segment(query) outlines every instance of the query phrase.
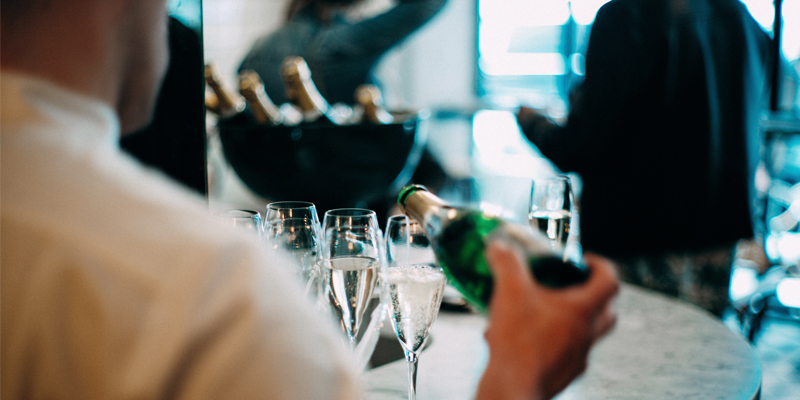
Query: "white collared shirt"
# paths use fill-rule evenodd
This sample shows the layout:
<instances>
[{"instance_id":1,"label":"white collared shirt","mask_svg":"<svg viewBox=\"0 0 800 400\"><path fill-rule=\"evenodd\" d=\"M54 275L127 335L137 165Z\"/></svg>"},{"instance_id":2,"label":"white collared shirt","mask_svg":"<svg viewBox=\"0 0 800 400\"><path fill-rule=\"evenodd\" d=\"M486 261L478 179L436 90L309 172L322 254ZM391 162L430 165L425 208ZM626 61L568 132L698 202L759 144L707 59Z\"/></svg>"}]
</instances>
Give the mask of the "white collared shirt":
<instances>
[{"instance_id":1,"label":"white collared shirt","mask_svg":"<svg viewBox=\"0 0 800 400\"><path fill-rule=\"evenodd\" d=\"M120 152L118 147L119 125L115 112L106 105L46 82L3 71L0 89L0 232L2 319L2 399L33 398L98 399L354 399L361 396L356 371L331 326L313 312L286 265L270 257L255 239L215 224L203 200Z\"/></svg>"}]
</instances>

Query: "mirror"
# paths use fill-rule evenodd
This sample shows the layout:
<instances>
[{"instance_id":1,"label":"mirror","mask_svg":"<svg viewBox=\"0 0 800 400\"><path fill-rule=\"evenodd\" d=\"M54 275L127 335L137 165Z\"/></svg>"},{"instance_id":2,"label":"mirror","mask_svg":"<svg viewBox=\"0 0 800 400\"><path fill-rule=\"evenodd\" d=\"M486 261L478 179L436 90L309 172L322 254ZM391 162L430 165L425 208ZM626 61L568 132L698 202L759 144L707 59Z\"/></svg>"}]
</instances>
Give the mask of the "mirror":
<instances>
[{"instance_id":1,"label":"mirror","mask_svg":"<svg viewBox=\"0 0 800 400\"><path fill-rule=\"evenodd\" d=\"M474 107L474 28L475 2L450 0L426 23L406 36L401 42L379 58L372 72L382 91L385 106L389 111L432 110L444 107ZM215 64L223 82L228 88L237 88L238 68L258 39L284 26L289 0L246 0L233 2L221 0L204 0L205 19L204 26L206 62ZM224 132L213 132L218 128L214 121L209 136L209 153L210 195L212 209L230 205L260 209L267 201L262 192L243 182L249 179L233 171L238 160L229 160L230 155L220 139ZM427 143L433 157L425 151L423 161L441 161L440 148L466 154L468 146L453 146L452 139L435 133L444 131L435 128L435 113L429 119ZM400 2L388 0L367 0L349 9L346 18L367 19L393 9ZM293 145L317 135L314 131L302 130L293 133L296 141L287 139L281 144L308 150L298 154L307 160L306 166L322 161L313 148ZM344 167L353 183L362 178L369 181L372 170L348 168ZM343 95L329 97L330 103L347 101L347 90L342 90ZM282 194L275 194L280 197L269 200L298 200L319 202L312 198L287 198ZM279 157L274 151L265 151L262 157ZM361 154L354 148L348 151L356 158ZM284 96L272 100L280 106ZM268 182L263 183L268 190L275 187ZM369 207L379 207L373 204L360 204ZM355 103L351 93L349 104ZM427 1L438 7L437 1ZM352 207L358 204L340 204ZM274 86L280 90L280 82ZM388 178L387 187L393 180Z\"/></svg>"},{"instance_id":2,"label":"mirror","mask_svg":"<svg viewBox=\"0 0 800 400\"><path fill-rule=\"evenodd\" d=\"M136 133L123 137L120 142L120 147L144 163L159 169L174 179L200 194L207 195L205 113L203 98L204 89L203 62L202 0L171 0L168 4L170 14L169 29L169 42L170 62L158 98L153 122L147 127Z\"/></svg>"}]
</instances>

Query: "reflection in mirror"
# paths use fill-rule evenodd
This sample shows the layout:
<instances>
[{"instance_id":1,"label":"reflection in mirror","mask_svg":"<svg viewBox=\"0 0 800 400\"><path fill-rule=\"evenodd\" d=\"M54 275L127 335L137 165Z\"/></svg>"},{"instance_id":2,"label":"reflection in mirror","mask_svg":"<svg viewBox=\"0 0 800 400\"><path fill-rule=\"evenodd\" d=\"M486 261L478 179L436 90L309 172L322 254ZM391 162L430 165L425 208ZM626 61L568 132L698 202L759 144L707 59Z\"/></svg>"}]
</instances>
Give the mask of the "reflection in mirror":
<instances>
[{"instance_id":1,"label":"reflection in mirror","mask_svg":"<svg viewBox=\"0 0 800 400\"><path fill-rule=\"evenodd\" d=\"M153 123L140 131L122 138L120 144L122 148L142 161L163 171L174 179L197 192L207 195L205 123L203 96L204 87L203 74L202 5L201 0L171 0L168 5L170 13L169 28L169 43L170 61L157 102Z\"/></svg>"},{"instance_id":2,"label":"reflection in mirror","mask_svg":"<svg viewBox=\"0 0 800 400\"><path fill-rule=\"evenodd\" d=\"M324 211L331 208L363 207L375 209L385 221L397 190L412 179L434 190L442 186L447 175L434 157L424 150L426 133L416 121L417 114L385 109L374 71L378 62L386 53L411 36L442 10L447 0L424 0L391 4L376 14L350 19L357 8L370 2L363 0L342 1L338 0L289 0L285 20L252 42L237 71L239 78L246 74L258 75L263 102L251 93L249 97L243 92L249 104L243 116L224 116L218 112L216 126L225 158L246 186L257 195L275 200L299 200L315 202ZM273 120L263 116L273 103L283 109L290 104L305 116L298 124L290 124L281 116L282 124L259 124L258 120ZM371 90L361 90L365 95L355 99L356 90L366 84ZM216 98L223 98L218 87L214 87Z\"/></svg>"}]
</instances>

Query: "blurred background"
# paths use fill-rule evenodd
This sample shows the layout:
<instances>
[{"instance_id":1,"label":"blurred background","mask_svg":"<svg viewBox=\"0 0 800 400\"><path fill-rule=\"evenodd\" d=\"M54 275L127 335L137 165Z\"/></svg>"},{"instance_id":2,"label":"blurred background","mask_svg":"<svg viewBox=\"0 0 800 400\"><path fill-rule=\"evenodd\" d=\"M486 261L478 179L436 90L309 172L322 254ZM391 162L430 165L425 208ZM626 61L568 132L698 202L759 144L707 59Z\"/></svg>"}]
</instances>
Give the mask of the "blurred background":
<instances>
[{"instance_id":1,"label":"blurred background","mask_svg":"<svg viewBox=\"0 0 800 400\"><path fill-rule=\"evenodd\" d=\"M551 117L558 118L567 115L570 90L582 80L584 53L596 12L607 0L451 0L433 20L386 55L375 70L388 109L423 109L431 111L426 127L428 147L449 177L440 195L450 201L493 209L512 219L525 219L531 178L554 173L554 169L520 133L513 112L521 104L545 109ZM765 160L758 183L764 202L765 233L762 241L742 248L734 265L731 289L732 306L725 325L751 339L764 365L763 399L797 398L800 388L800 175L800 0L786 0L782 3L780 96L776 107L782 113L765 113L762 125L766 140ZM173 0L170 5L174 18L195 32L202 44L203 61L217 65L224 83L235 88L238 66L256 39L282 26L287 0ZM238 177L224 157L211 117L201 128L207 136L189 135L204 148L206 170L183 181L208 196L211 209L248 208L263 212L268 201L304 199L265 199L253 193ZM775 0L741 0L767 33L775 36ZM376 14L392 6L391 0L372 0L352 11L353 19ZM575 176L575 192L580 193L580 178ZM189 162L198 166L198 154L194 154ZM183 127L197 133L197 127Z\"/></svg>"}]
</instances>

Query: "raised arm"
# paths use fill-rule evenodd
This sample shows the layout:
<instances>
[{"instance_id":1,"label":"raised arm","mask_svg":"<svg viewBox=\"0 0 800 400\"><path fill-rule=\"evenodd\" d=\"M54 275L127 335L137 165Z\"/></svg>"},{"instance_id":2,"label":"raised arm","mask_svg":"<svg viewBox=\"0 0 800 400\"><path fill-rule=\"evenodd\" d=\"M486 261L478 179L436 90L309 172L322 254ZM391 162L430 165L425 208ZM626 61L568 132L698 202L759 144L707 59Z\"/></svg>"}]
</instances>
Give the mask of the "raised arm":
<instances>
[{"instance_id":1,"label":"raised arm","mask_svg":"<svg viewBox=\"0 0 800 400\"><path fill-rule=\"evenodd\" d=\"M485 334L489 349L489 360L478 388L477 400L504 399L547 399L554 396L585 370L589 351L593 344L614 326L617 317L610 304L620 288L613 265L605 258L588 254L584 257L591 270L591 278L580 286L557 290L548 289L535 282L518 254L510 248L496 242L489 247L487 255L495 280L495 289L490 305L489 326Z\"/></svg>"},{"instance_id":2,"label":"raised arm","mask_svg":"<svg viewBox=\"0 0 800 400\"><path fill-rule=\"evenodd\" d=\"M403 40L426 23L439 11L443 8L447 0L399 0L395 6L384 13L361 21L353 25L337 27L328 32L324 42L325 47L343 55L356 55L360 57L379 57L389 49Z\"/></svg>"}]
</instances>

